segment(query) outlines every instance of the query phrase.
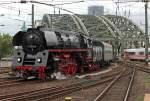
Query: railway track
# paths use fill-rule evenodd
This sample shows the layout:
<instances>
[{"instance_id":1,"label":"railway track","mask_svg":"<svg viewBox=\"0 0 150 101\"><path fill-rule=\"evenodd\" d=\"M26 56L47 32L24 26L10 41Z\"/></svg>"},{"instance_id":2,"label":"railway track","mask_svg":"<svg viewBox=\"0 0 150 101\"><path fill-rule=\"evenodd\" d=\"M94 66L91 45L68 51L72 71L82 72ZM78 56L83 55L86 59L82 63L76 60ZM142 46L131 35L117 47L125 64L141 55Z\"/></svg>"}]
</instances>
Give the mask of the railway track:
<instances>
[{"instance_id":1,"label":"railway track","mask_svg":"<svg viewBox=\"0 0 150 101\"><path fill-rule=\"evenodd\" d=\"M11 78L7 79L3 78L3 80L1 77L0 82L0 87L4 87L8 86L19 85L25 82L29 82L27 83L31 82L33 81L26 81L22 79L16 78L15 79ZM101 76L101 78L104 78L113 76L118 74L118 70L117 72L115 72L111 74L105 76ZM49 80L46 80L47 83ZM37 81L37 82L41 82L42 81ZM35 83L36 83L36 82L35 82Z\"/></svg>"},{"instance_id":2,"label":"railway track","mask_svg":"<svg viewBox=\"0 0 150 101\"><path fill-rule=\"evenodd\" d=\"M23 85L27 83L29 84L42 83L44 82L41 80L31 80L27 81L22 79L16 79L14 80L8 80L0 81L0 88L6 87L10 87Z\"/></svg>"},{"instance_id":3,"label":"railway track","mask_svg":"<svg viewBox=\"0 0 150 101\"><path fill-rule=\"evenodd\" d=\"M150 73L150 68L147 68L145 64L140 62L126 61L125 64L126 65L131 68L133 68L133 67L138 70L148 73Z\"/></svg>"},{"instance_id":4,"label":"railway track","mask_svg":"<svg viewBox=\"0 0 150 101\"><path fill-rule=\"evenodd\" d=\"M80 82L73 84L70 85L65 87L52 87L43 89L24 92L11 94L7 95L0 95L0 100L5 101L9 101L7 100L13 99L13 101L26 100L26 101L36 99L34 98L46 99L44 98L48 96L45 95L52 95L47 97L52 97L53 99L54 95L56 96L54 97L59 97L55 94L57 94L61 95L59 94L64 93L62 94L66 93L65 94L70 92L71 90L71 92L81 89L84 84L92 82L90 81L83 81L85 82ZM106 80L104 80L98 83L102 83L107 82L112 80L114 78L110 78ZM64 90L65 92L63 92Z\"/></svg>"},{"instance_id":5,"label":"railway track","mask_svg":"<svg viewBox=\"0 0 150 101\"><path fill-rule=\"evenodd\" d=\"M127 88L127 90L125 94L124 100L122 101L128 101L130 90L131 92L131 87L132 87L135 75L136 70L134 69L136 68L134 68L131 79L129 82L129 84Z\"/></svg>"},{"instance_id":6,"label":"railway track","mask_svg":"<svg viewBox=\"0 0 150 101\"><path fill-rule=\"evenodd\" d=\"M5 80L6 79L1 79L0 82L0 88L5 87L11 86L22 85L26 83L40 83L44 82L39 80L37 81L33 80L35 81L26 81L22 79L17 78L15 79L11 79L13 80L9 79ZM118 74L119 71L118 71L116 72L115 72L111 74L105 76L101 76L100 79L102 79L108 77L112 77ZM46 80L46 82L49 82L49 80Z\"/></svg>"},{"instance_id":7,"label":"railway track","mask_svg":"<svg viewBox=\"0 0 150 101\"><path fill-rule=\"evenodd\" d=\"M87 82L87 80L80 82L76 83L63 87L53 87L42 89L35 90L17 93L6 95L1 95L0 98L1 101L7 101L11 100L16 101L27 101L31 100L42 101L42 100L44 101L48 99L52 99L57 98L70 93L78 91L84 89L89 89L87 88L102 84L107 83L113 80L116 76L116 75L121 74L120 73L119 71L118 74L117 73L115 74L110 75L110 77L107 76L107 78L99 78L92 80L88 80ZM124 74L122 75L125 76L129 75L129 73L128 73Z\"/></svg>"},{"instance_id":8,"label":"railway track","mask_svg":"<svg viewBox=\"0 0 150 101\"><path fill-rule=\"evenodd\" d=\"M127 80L129 81L127 85L126 83L126 88L123 89L123 88L124 87L120 88L121 84L120 86L119 82L122 78L121 78L123 75L125 71L125 69L117 76L116 77L111 83L102 90L100 94L98 94L98 96L93 100L96 101L128 101L129 95L131 90L131 86L132 87L135 74L135 70L134 68L131 75L131 79ZM116 94L113 95L112 93L118 93L118 95ZM125 93L121 95L122 92L126 92ZM123 78L123 81L122 82L125 80ZM117 90L118 88L119 90L119 91Z\"/></svg>"},{"instance_id":9,"label":"railway track","mask_svg":"<svg viewBox=\"0 0 150 101\"><path fill-rule=\"evenodd\" d=\"M20 81L18 79L12 80L4 80L4 79L0 81L0 86L4 85L5 83L6 85L9 84L14 83Z\"/></svg>"}]
</instances>

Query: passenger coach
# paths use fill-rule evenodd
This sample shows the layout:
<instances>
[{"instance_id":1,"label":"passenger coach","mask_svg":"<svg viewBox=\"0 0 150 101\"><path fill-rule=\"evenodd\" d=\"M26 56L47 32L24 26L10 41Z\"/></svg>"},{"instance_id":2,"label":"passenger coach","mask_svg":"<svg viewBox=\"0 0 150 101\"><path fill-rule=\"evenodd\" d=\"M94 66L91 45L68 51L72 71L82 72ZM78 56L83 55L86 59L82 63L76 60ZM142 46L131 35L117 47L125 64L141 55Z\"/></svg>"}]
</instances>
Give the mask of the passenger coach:
<instances>
[{"instance_id":1,"label":"passenger coach","mask_svg":"<svg viewBox=\"0 0 150 101\"><path fill-rule=\"evenodd\" d=\"M144 61L145 59L145 48L137 48L135 49L125 49L124 52L124 58L131 60L137 60ZM148 50L148 57L150 60L150 47Z\"/></svg>"}]
</instances>

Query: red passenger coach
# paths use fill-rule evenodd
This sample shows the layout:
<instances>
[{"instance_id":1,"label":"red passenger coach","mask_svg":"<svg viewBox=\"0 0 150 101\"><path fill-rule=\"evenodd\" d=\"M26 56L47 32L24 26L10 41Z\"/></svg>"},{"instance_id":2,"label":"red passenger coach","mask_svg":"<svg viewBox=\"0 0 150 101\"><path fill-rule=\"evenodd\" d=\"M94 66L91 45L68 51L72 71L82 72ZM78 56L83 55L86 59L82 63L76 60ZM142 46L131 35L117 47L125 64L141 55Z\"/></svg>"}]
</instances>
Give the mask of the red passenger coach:
<instances>
[{"instance_id":1,"label":"red passenger coach","mask_svg":"<svg viewBox=\"0 0 150 101\"><path fill-rule=\"evenodd\" d=\"M125 59L134 60L144 61L145 59L145 48L137 48L135 49L125 49L124 52L124 57ZM150 54L149 56L150 50L149 48L148 51L149 49L148 53L148 57L150 60Z\"/></svg>"}]
</instances>

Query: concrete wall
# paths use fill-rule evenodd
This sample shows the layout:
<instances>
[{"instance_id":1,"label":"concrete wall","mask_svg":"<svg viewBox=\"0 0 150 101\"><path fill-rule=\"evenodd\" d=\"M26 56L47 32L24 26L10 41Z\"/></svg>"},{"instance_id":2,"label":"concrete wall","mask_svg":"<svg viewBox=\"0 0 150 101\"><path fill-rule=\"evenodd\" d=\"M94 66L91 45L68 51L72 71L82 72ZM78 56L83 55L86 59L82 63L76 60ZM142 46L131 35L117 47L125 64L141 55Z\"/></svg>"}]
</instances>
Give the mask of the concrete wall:
<instances>
[{"instance_id":1,"label":"concrete wall","mask_svg":"<svg viewBox=\"0 0 150 101\"><path fill-rule=\"evenodd\" d=\"M6 58L3 58L0 62L0 67L11 67L12 63L12 59L8 58L10 59Z\"/></svg>"}]
</instances>

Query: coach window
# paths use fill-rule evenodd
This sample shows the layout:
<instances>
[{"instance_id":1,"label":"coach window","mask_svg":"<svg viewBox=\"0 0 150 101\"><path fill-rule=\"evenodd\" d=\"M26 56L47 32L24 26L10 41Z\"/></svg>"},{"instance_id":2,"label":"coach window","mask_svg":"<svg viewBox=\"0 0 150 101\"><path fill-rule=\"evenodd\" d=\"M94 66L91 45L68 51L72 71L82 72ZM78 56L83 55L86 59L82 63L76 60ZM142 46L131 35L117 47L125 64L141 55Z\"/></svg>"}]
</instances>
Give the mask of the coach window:
<instances>
[{"instance_id":1,"label":"coach window","mask_svg":"<svg viewBox=\"0 0 150 101\"><path fill-rule=\"evenodd\" d=\"M97 58L99 58L99 48L97 48Z\"/></svg>"},{"instance_id":2,"label":"coach window","mask_svg":"<svg viewBox=\"0 0 150 101\"><path fill-rule=\"evenodd\" d=\"M93 54L94 52L94 58L96 54L96 50L94 50Z\"/></svg>"},{"instance_id":3,"label":"coach window","mask_svg":"<svg viewBox=\"0 0 150 101\"><path fill-rule=\"evenodd\" d=\"M129 52L130 55L135 55L135 52Z\"/></svg>"},{"instance_id":4,"label":"coach window","mask_svg":"<svg viewBox=\"0 0 150 101\"><path fill-rule=\"evenodd\" d=\"M144 55L144 52L140 52L139 55Z\"/></svg>"},{"instance_id":5,"label":"coach window","mask_svg":"<svg viewBox=\"0 0 150 101\"><path fill-rule=\"evenodd\" d=\"M147 53L150 55L150 52Z\"/></svg>"},{"instance_id":6,"label":"coach window","mask_svg":"<svg viewBox=\"0 0 150 101\"><path fill-rule=\"evenodd\" d=\"M100 58L102 56L101 53L101 48L100 51Z\"/></svg>"},{"instance_id":7,"label":"coach window","mask_svg":"<svg viewBox=\"0 0 150 101\"><path fill-rule=\"evenodd\" d=\"M96 53L95 55L97 58L98 54L97 49L96 47Z\"/></svg>"}]
</instances>

